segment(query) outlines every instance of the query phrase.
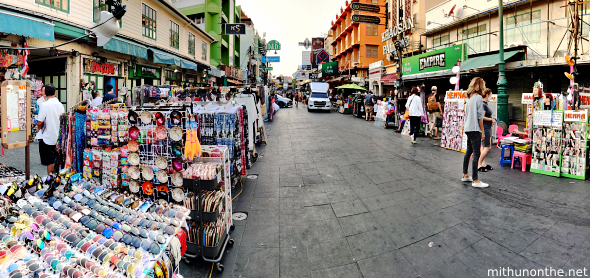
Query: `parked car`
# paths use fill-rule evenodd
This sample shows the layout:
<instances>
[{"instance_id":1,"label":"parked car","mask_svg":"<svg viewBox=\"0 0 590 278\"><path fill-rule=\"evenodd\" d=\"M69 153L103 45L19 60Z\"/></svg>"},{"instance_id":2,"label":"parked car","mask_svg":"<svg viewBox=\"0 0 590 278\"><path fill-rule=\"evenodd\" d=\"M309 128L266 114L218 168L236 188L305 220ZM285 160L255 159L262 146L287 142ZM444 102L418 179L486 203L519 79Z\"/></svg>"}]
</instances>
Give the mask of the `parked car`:
<instances>
[{"instance_id":1,"label":"parked car","mask_svg":"<svg viewBox=\"0 0 590 278\"><path fill-rule=\"evenodd\" d=\"M279 95L276 95L275 99L275 103L280 107L283 108L287 107L292 106L292 100Z\"/></svg>"}]
</instances>

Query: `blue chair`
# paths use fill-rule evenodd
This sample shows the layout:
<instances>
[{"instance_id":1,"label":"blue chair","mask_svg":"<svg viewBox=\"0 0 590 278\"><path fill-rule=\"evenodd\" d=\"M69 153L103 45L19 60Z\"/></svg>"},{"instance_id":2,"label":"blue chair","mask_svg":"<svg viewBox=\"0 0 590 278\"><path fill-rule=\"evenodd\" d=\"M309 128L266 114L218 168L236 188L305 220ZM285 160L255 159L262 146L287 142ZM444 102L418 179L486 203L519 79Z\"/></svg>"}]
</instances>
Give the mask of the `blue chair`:
<instances>
[{"instance_id":1,"label":"blue chair","mask_svg":"<svg viewBox=\"0 0 590 278\"><path fill-rule=\"evenodd\" d=\"M501 154L500 166L504 167L503 166L504 163L508 163L512 165L512 160L514 153L514 146L512 145L502 145ZM510 157L508 158L505 157L505 151L507 148L510 152Z\"/></svg>"}]
</instances>

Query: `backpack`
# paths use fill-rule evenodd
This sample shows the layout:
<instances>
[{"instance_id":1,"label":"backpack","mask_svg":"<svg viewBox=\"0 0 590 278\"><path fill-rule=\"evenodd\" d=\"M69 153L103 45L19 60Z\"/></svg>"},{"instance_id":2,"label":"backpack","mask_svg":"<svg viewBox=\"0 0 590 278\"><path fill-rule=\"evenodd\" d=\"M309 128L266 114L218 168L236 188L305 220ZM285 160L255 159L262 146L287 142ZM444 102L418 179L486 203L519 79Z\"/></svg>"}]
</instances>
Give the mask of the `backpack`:
<instances>
[{"instance_id":1,"label":"backpack","mask_svg":"<svg viewBox=\"0 0 590 278\"><path fill-rule=\"evenodd\" d=\"M428 97L427 108L430 111L437 110L439 108L439 104L436 102L436 98L435 94L432 94Z\"/></svg>"}]
</instances>

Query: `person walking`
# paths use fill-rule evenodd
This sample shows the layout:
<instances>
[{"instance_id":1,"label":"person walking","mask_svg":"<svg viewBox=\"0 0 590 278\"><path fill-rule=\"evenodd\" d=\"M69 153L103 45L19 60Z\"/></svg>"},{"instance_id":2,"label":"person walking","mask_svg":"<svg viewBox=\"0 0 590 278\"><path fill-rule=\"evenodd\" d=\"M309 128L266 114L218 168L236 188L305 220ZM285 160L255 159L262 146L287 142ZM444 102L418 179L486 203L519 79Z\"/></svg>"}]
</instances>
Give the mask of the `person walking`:
<instances>
[{"instance_id":1,"label":"person walking","mask_svg":"<svg viewBox=\"0 0 590 278\"><path fill-rule=\"evenodd\" d=\"M431 93L428 97L427 102L427 113L429 121L430 126L429 133L430 137L437 140L441 138L438 136L439 128L440 127L436 127L435 135L433 138L433 130L435 127L437 117L440 118L443 113L439 98L437 94L437 87L432 85L431 89Z\"/></svg>"},{"instance_id":2,"label":"person walking","mask_svg":"<svg viewBox=\"0 0 590 278\"><path fill-rule=\"evenodd\" d=\"M109 84L109 85L106 86L107 93L103 98L102 102L103 104L117 98L113 91L113 86Z\"/></svg>"},{"instance_id":3,"label":"person walking","mask_svg":"<svg viewBox=\"0 0 590 278\"><path fill-rule=\"evenodd\" d=\"M302 97L303 105L306 106L307 104L307 96L304 90Z\"/></svg>"},{"instance_id":4,"label":"person walking","mask_svg":"<svg viewBox=\"0 0 590 278\"><path fill-rule=\"evenodd\" d=\"M492 166L486 164L485 159L487 155L491 149L491 130L493 123L495 120L492 116L492 110L488 106L488 100L492 93L491 89L487 88L484 92L482 96L484 113L483 120L484 134L485 136L482 142L481 154L478 163L478 171L482 172L486 172L490 170L493 170Z\"/></svg>"},{"instance_id":5,"label":"person walking","mask_svg":"<svg viewBox=\"0 0 590 278\"><path fill-rule=\"evenodd\" d=\"M374 120L373 118L374 104L375 102L374 97L371 91L368 91L368 92L365 97L365 111L366 115L365 119L366 121L370 121Z\"/></svg>"},{"instance_id":6,"label":"person walking","mask_svg":"<svg viewBox=\"0 0 590 278\"><path fill-rule=\"evenodd\" d=\"M97 107L103 103L103 99L102 95L100 91L97 90L93 92L93 99L91 105L93 107Z\"/></svg>"},{"instance_id":7,"label":"person walking","mask_svg":"<svg viewBox=\"0 0 590 278\"><path fill-rule=\"evenodd\" d=\"M466 182L472 182L472 187L484 188L490 185L479 180L477 167L480 156L480 148L482 140L486 140L485 136L483 121L484 112L482 95L486 88L485 85L485 81L479 77L472 78L472 80L467 90L467 102L465 106L464 127L464 131L467 136L467 149L464 157L463 168L463 176L461 181ZM468 170L469 163L472 153L472 177L469 177Z\"/></svg>"},{"instance_id":8,"label":"person walking","mask_svg":"<svg viewBox=\"0 0 590 278\"><path fill-rule=\"evenodd\" d=\"M299 93L295 93L294 97L294 101L297 108L298 107L299 99Z\"/></svg>"},{"instance_id":9,"label":"person walking","mask_svg":"<svg viewBox=\"0 0 590 278\"><path fill-rule=\"evenodd\" d=\"M411 139L411 143L414 144L416 143L415 137L416 137L418 132L421 118L423 115L423 108L421 103L421 99L419 96L419 90L416 86L411 89L411 94L407 101L406 105L406 109L409 109L410 132L409 134Z\"/></svg>"},{"instance_id":10,"label":"person walking","mask_svg":"<svg viewBox=\"0 0 590 278\"><path fill-rule=\"evenodd\" d=\"M36 137L39 141L39 151L41 162L41 164L47 167L47 174L49 175L56 172L54 166L57 155L56 144L58 139L60 127L60 115L64 113L65 111L63 104L55 97L56 88L51 84L44 85L46 100L40 105L37 123L37 133Z\"/></svg>"}]
</instances>

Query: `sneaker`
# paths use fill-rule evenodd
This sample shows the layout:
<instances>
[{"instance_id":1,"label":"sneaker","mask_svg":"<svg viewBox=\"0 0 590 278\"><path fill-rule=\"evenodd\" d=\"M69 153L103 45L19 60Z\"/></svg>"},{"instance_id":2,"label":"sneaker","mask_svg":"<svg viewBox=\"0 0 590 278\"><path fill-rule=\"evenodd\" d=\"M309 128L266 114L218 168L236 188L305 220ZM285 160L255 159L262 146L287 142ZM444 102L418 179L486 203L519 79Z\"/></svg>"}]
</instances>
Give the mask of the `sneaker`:
<instances>
[{"instance_id":1,"label":"sneaker","mask_svg":"<svg viewBox=\"0 0 590 278\"><path fill-rule=\"evenodd\" d=\"M465 178L464 177L460 179L462 180L460 181L465 182L472 182L473 180L471 177Z\"/></svg>"},{"instance_id":2,"label":"sneaker","mask_svg":"<svg viewBox=\"0 0 590 278\"><path fill-rule=\"evenodd\" d=\"M438 136L435 136L434 138L435 140L439 140L442 138Z\"/></svg>"},{"instance_id":3,"label":"sneaker","mask_svg":"<svg viewBox=\"0 0 590 278\"><path fill-rule=\"evenodd\" d=\"M412 145L413 144L415 143L414 136L415 135L411 135L410 137Z\"/></svg>"},{"instance_id":4,"label":"sneaker","mask_svg":"<svg viewBox=\"0 0 590 278\"><path fill-rule=\"evenodd\" d=\"M485 188L489 187L489 184L485 183L480 181L479 183L472 183L472 187L481 188Z\"/></svg>"}]
</instances>

